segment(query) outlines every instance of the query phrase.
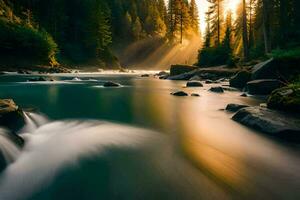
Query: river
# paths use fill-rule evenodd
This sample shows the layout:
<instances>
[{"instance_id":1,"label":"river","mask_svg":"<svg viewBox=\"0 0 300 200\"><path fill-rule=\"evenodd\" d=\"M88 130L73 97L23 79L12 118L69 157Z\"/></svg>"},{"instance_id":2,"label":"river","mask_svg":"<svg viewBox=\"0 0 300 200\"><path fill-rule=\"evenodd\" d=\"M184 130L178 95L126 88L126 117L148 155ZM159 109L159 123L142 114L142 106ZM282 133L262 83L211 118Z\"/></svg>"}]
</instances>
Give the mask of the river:
<instances>
[{"instance_id":1,"label":"river","mask_svg":"<svg viewBox=\"0 0 300 200\"><path fill-rule=\"evenodd\" d=\"M88 74L68 74L46 75L47 78L56 81L40 82L27 82L34 75L0 75L0 98L11 98L26 111L27 125L19 133L26 141L25 147L17 153L16 158L0 176L0 199L7 200L27 199L38 200L127 199L279 199L300 199L300 156L299 145L282 142L243 126L231 120L232 114L222 110L230 103L253 105L260 105L263 101L254 97L241 97L239 91L226 91L223 95L207 91L212 85L205 84L203 88L183 88L186 82L162 80L153 77L143 78L138 74L94 73ZM190 93L199 93L201 97L176 97L169 94L177 90L184 90ZM106 81L114 81L123 85L118 88L105 88L101 85Z\"/></svg>"}]
</instances>

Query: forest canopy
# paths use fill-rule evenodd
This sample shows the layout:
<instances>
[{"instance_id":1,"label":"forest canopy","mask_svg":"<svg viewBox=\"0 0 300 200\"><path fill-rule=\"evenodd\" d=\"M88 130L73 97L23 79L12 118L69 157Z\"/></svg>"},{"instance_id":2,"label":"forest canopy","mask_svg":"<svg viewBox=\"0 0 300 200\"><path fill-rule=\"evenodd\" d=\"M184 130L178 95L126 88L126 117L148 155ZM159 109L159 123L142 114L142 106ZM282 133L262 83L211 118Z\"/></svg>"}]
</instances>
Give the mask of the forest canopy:
<instances>
[{"instance_id":1,"label":"forest canopy","mask_svg":"<svg viewBox=\"0 0 300 200\"><path fill-rule=\"evenodd\" d=\"M145 39L158 37L162 39L166 42L182 42L183 38L188 38L199 34L199 23L197 6L194 0L189 2L186 0L172 0L166 5L165 0L73 0L0 0L0 28L4 34L8 30L16 30L14 34L15 41L2 37L1 44L8 44L15 48L11 51L24 51L19 47L15 45L19 43L27 43L28 40L39 40L34 43L42 47L27 47L33 50L32 55L41 48L48 49L47 55L43 55L44 59L35 58L36 60L45 61L49 58L53 64L57 61L65 63L92 63L98 65L118 67L118 61L115 55L115 50L120 51L129 45L137 41ZM22 34L13 27L21 28L25 35L31 29L31 39L27 38ZM3 52L9 52L5 45L1 45Z\"/></svg>"},{"instance_id":2,"label":"forest canopy","mask_svg":"<svg viewBox=\"0 0 300 200\"><path fill-rule=\"evenodd\" d=\"M205 0L209 3L209 7L206 13L206 28L203 47L199 52L198 65L203 66L209 66L227 64L232 64L233 60L246 61L255 59L259 59L265 56L275 54L281 50L291 49L293 56L297 51L300 58L299 50L300 40L300 1L296 0L241 0L236 12L237 19L233 19L231 11L225 12L224 8L225 0Z\"/></svg>"}]
</instances>

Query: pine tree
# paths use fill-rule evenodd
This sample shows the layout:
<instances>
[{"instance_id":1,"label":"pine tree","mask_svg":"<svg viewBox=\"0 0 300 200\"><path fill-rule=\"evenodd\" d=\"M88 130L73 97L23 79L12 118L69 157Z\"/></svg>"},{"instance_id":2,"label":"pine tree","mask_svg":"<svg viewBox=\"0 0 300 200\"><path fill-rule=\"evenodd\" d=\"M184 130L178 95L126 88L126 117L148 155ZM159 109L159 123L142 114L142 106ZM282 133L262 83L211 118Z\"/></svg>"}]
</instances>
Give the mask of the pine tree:
<instances>
[{"instance_id":1,"label":"pine tree","mask_svg":"<svg viewBox=\"0 0 300 200\"><path fill-rule=\"evenodd\" d=\"M211 4L209 8L209 12L211 16L211 30L214 37L216 38L215 41L216 46L220 45L221 37L221 25L223 21L223 0L206 0Z\"/></svg>"},{"instance_id":2,"label":"pine tree","mask_svg":"<svg viewBox=\"0 0 300 200\"><path fill-rule=\"evenodd\" d=\"M191 0L189 7L189 11L191 24L192 30L197 34L199 34L199 15L197 5L195 1L196 0Z\"/></svg>"}]
</instances>

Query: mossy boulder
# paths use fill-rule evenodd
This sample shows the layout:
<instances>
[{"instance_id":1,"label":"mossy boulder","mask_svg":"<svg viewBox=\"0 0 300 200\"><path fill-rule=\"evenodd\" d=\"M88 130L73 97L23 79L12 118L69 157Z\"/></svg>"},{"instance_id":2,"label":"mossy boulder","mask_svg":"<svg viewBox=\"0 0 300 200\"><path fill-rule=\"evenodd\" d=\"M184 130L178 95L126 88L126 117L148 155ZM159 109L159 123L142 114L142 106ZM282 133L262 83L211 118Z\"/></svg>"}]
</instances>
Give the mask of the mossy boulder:
<instances>
[{"instance_id":1,"label":"mossy boulder","mask_svg":"<svg viewBox=\"0 0 300 200\"><path fill-rule=\"evenodd\" d=\"M281 88L274 91L270 96L268 100L268 108L286 111L298 113L300 112L300 84L296 85L290 85L286 87Z\"/></svg>"},{"instance_id":2,"label":"mossy boulder","mask_svg":"<svg viewBox=\"0 0 300 200\"><path fill-rule=\"evenodd\" d=\"M22 128L25 124L25 120L24 115L22 111L15 103L12 99L0 99L0 126L7 128L12 131L15 132Z\"/></svg>"}]
</instances>

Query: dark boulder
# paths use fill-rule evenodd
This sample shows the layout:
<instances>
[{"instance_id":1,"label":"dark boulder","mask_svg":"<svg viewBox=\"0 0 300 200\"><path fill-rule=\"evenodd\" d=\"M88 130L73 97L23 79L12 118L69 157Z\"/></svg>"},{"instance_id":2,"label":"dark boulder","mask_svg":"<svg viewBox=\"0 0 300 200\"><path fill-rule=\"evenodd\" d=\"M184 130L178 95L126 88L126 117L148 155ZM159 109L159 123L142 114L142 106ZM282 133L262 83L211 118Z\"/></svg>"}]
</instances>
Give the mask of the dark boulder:
<instances>
[{"instance_id":1,"label":"dark boulder","mask_svg":"<svg viewBox=\"0 0 300 200\"><path fill-rule=\"evenodd\" d=\"M279 88L283 85L282 84L279 80L273 79L263 79L261 80L257 80L251 81L247 83L247 89L249 93L249 94L256 95L267 95L271 94L274 90Z\"/></svg>"},{"instance_id":2,"label":"dark boulder","mask_svg":"<svg viewBox=\"0 0 300 200\"><path fill-rule=\"evenodd\" d=\"M170 69L170 76L175 76L185 73L190 72L194 70L198 69L198 67L187 65L172 65Z\"/></svg>"},{"instance_id":3,"label":"dark boulder","mask_svg":"<svg viewBox=\"0 0 300 200\"><path fill-rule=\"evenodd\" d=\"M25 124L25 120L24 115L21 109L17 106L13 100L9 99L0 99L0 126L7 128L15 132L22 128Z\"/></svg>"},{"instance_id":4,"label":"dark boulder","mask_svg":"<svg viewBox=\"0 0 300 200\"><path fill-rule=\"evenodd\" d=\"M106 82L102 85L105 87L119 87L122 86L118 83L113 82L109 81L107 82Z\"/></svg>"},{"instance_id":5,"label":"dark boulder","mask_svg":"<svg viewBox=\"0 0 300 200\"><path fill-rule=\"evenodd\" d=\"M203 87L203 84L201 82L197 81L189 81L188 83L187 81L186 87Z\"/></svg>"},{"instance_id":6,"label":"dark boulder","mask_svg":"<svg viewBox=\"0 0 300 200\"><path fill-rule=\"evenodd\" d=\"M231 87L240 88L244 88L246 86L247 82L249 82L251 79L252 74L250 72L246 71L240 71L242 72L238 72L235 76L230 79L230 85Z\"/></svg>"},{"instance_id":7,"label":"dark boulder","mask_svg":"<svg viewBox=\"0 0 300 200\"><path fill-rule=\"evenodd\" d=\"M224 93L224 89L221 87L213 87L209 89L209 91L217 93Z\"/></svg>"},{"instance_id":8,"label":"dark boulder","mask_svg":"<svg viewBox=\"0 0 300 200\"><path fill-rule=\"evenodd\" d=\"M39 77L37 78L31 78L27 81L32 82L44 82L48 80L43 77Z\"/></svg>"},{"instance_id":9,"label":"dark boulder","mask_svg":"<svg viewBox=\"0 0 300 200\"><path fill-rule=\"evenodd\" d=\"M226 108L227 111L232 112L236 112L243 108L250 107L246 105L234 104L228 104Z\"/></svg>"},{"instance_id":10,"label":"dark boulder","mask_svg":"<svg viewBox=\"0 0 300 200\"><path fill-rule=\"evenodd\" d=\"M292 85L285 87L275 90L270 96L268 100L268 108L281 110L291 112L300 113L300 86Z\"/></svg>"},{"instance_id":11,"label":"dark boulder","mask_svg":"<svg viewBox=\"0 0 300 200\"><path fill-rule=\"evenodd\" d=\"M255 66L254 67L252 71L252 80L263 79L280 79L287 80L294 76L295 74L299 74L300 72L300 59L298 58L285 58L287 59L281 58L273 58L261 63L260 63Z\"/></svg>"},{"instance_id":12,"label":"dark boulder","mask_svg":"<svg viewBox=\"0 0 300 200\"><path fill-rule=\"evenodd\" d=\"M247 107L249 108L244 108L240 110L234 115L232 119L244 125L257 130L283 139L287 139L293 141L299 141L300 137L300 119L297 117L291 115L287 115L287 113L283 113L265 108L261 107Z\"/></svg>"},{"instance_id":13,"label":"dark boulder","mask_svg":"<svg viewBox=\"0 0 300 200\"><path fill-rule=\"evenodd\" d=\"M188 96L188 94L186 92L182 91L179 91L171 93L171 95L178 96Z\"/></svg>"},{"instance_id":14,"label":"dark boulder","mask_svg":"<svg viewBox=\"0 0 300 200\"><path fill-rule=\"evenodd\" d=\"M148 74L145 74L141 75L141 77L150 77L150 75Z\"/></svg>"}]
</instances>

